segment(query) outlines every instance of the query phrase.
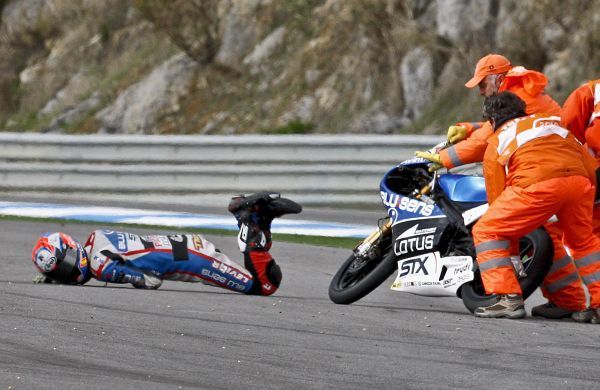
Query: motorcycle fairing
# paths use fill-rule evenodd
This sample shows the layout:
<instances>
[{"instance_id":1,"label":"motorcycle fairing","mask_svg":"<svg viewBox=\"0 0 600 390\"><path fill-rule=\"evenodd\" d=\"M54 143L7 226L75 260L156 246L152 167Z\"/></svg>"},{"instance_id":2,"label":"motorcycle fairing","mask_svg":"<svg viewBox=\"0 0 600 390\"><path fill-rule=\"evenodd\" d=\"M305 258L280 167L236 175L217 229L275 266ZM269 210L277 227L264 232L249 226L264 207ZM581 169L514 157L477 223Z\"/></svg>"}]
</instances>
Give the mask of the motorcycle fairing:
<instances>
[{"instance_id":1,"label":"motorcycle fairing","mask_svg":"<svg viewBox=\"0 0 600 390\"><path fill-rule=\"evenodd\" d=\"M454 256L440 257L440 253L436 251L426 254L398 260L398 274L396 279L391 287L392 290L411 293L416 295L445 297L456 296L459 288L464 284L474 279L473 268L473 259L469 256Z\"/></svg>"},{"instance_id":2,"label":"motorcycle fairing","mask_svg":"<svg viewBox=\"0 0 600 390\"><path fill-rule=\"evenodd\" d=\"M490 206L486 203L479 206L470 209L463 212L462 215L464 222L465 226L469 226L472 223L476 221L482 216L483 216L489 207Z\"/></svg>"},{"instance_id":3,"label":"motorcycle fairing","mask_svg":"<svg viewBox=\"0 0 600 390\"><path fill-rule=\"evenodd\" d=\"M432 162L428 160L421 157L413 157L413 158L405 160L399 163L397 166L417 166L422 165L426 166Z\"/></svg>"},{"instance_id":4,"label":"motorcycle fairing","mask_svg":"<svg viewBox=\"0 0 600 390\"><path fill-rule=\"evenodd\" d=\"M417 199L413 193L422 187L421 186L415 176L405 173L408 167L427 172L427 164L423 163L419 157L402 163L388 171L384 176L380 183L380 193L382 201L387 210L393 224L405 219L443 215L442 210L432 201L425 197ZM410 164L409 161L418 160Z\"/></svg>"},{"instance_id":5,"label":"motorcycle fairing","mask_svg":"<svg viewBox=\"0 0 600 390\"><path fill-rule=\"evenodd\" d=\"M401 221L392 226L392 235L393 239L392 246L397 259L410 257L431 252L437 250L441 250L440 245L445 231L449 224L449 222L446 216L437 216L420 219L413 219Z\"/></svg>"},{"instance_id":6,"label":"motorcycle fairing","mask_svg":"<svg viewBox=\"0 0 600 390\"><path fill-rule=\"evenodd\" d=\"M478 203L487 203L487 198L485 186L484 177L455 174L445 174L439 176L438 184L449 199L455 202Z\"/></svg>"},{"instance_id":7,"label":"motorcycle fairing","mask_svg":"<svg viewBox=\"0 0 600 390\"><path fill-rule=\"evenodd\" d=\"M387 207L388 215L392 220L392 224L394 224L407 219L434 216L443 216L444 214L442 210L435 204L431 204L417 199L385 191L381 191L381 196L383 204Z\"/></svg>"}]
</instances>

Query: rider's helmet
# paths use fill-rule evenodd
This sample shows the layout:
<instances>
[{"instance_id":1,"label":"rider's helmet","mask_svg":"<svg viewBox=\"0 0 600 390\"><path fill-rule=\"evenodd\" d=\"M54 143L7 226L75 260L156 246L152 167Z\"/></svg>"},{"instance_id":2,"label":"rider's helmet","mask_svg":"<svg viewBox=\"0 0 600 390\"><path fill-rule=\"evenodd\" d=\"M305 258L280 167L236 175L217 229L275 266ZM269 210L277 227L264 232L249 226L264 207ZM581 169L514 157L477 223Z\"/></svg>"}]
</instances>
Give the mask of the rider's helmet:
<instances>
[{"instance_id":1,"label":"rider's helmet","mask_svg":"<svg viewBox=\"0 0 600 390\"><path fill-rule=\"evenodd\" d=\"M46 233L39 238L34 247L32 253L32 260L37 269L44 275L56 282L67 284L85 284L90 278L89 263L86 252L80 244L67 234L59 232Z\"/></svg>"}]
</instances>

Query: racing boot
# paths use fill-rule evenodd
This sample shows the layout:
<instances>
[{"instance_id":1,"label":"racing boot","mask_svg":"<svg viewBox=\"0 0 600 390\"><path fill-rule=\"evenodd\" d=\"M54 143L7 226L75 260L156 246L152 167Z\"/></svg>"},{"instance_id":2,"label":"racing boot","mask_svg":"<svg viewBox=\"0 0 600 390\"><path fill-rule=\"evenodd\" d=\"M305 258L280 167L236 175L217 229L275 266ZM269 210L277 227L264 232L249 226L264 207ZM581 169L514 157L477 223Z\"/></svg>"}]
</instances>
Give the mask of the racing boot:
<instances>
[{"instance_id":1,"label":"racing boot","mask_svg":"<svg viewBox=\"0 0 600 390\"><path fill-rule=\"evenodd\" d=\"M271 226L272 219L291 213L298 213L303 209L297 203L285 198L281 198L279 193L261 192L254 195L233 197L227 209L236 217L240 230L238 236L238 244L240 249L244 254L244 264L253 277L254 281L249 294L270 295L276 291L280 284L282 277L281 269L268 252L272 245Z\"/></svg>"},{"instance_id":2,"label":"racing boot","mask_svg":"<svg viewBox=\"0 0 600 390\"><path fill-rule=\"evenodd\" d=\"M136 288L143 289L158 289L162 284L162 280L152 275L146 274L148 273L144 273L140 276L135 276L130 279L130 283Z\"/></svg>"},{"instance_id":3,"label":"racing boot","mask_svg":"<svg viewBox=\"0 0 600 390\"><path fill-rule=\"evenodd\" d=\"M547 302L547 303L533 307L531 311L531 316L541 317L551 319L556 319L571 318L572 314L574 314L574 310L565 309L558 306L551 302Z\"/></svg>"},{"instance_id":4,"label":"racing boot","mask_svg":"<svg viewBox=\"0 0 600 390\"><path fill-rule=\"evenodd\" d=\"M144 272L130 265L119 264L112 269L111 276L109 281L115 283L131 283L134 288L141 289L158 289L162 283L162 279Z\"/></svg>"},{"instance_id":5,"label":"racing boot","mask_svg":"<svg viewBox=\"0 0 600 390\"><path fill-rule=\"evenodd\" d=\"M526 313L524 307L524 301L521 295L517 294L507 294L505 295L499 295L499 300L492 305L485 307L479 307L474 312L475 316L483 318L505 318L516 319L525 317Z\"/></svg>"}]
</instances>

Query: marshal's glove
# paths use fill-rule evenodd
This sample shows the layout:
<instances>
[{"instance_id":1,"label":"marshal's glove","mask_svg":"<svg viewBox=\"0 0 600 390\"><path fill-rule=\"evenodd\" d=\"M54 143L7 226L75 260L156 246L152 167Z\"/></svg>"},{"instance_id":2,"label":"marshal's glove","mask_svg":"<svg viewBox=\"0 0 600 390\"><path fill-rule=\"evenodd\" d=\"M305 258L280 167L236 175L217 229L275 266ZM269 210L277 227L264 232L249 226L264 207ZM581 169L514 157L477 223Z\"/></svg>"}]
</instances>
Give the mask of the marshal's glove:
<instances>
[{"instance_id":1,"label":"marshal's glove","mask_svg":"<svg viewBox=\"0 0 600 390\"><path fill-rule=\"evenodd\" d=\"M447 135L447 139L449 143L454 144L467 138L467 130L466 128L462 126L458 126L454 125L455 126L450 126L448 129Z\"/></svg>"},{"instance_id":2,"label":"marshal's glove","mask_svg":"<svg viewBox=\"0 0 600 390\"><path fill-rule=\"evenodd\" d=\"M432 163L429 168L429 172L433 172L439 169L443 168L443 164L442 164L440 156L438 153L434 153L422 151L417 151L416 153L415 151L415 156L423 158L432 162Z\"/></svg>"}]
</instances>

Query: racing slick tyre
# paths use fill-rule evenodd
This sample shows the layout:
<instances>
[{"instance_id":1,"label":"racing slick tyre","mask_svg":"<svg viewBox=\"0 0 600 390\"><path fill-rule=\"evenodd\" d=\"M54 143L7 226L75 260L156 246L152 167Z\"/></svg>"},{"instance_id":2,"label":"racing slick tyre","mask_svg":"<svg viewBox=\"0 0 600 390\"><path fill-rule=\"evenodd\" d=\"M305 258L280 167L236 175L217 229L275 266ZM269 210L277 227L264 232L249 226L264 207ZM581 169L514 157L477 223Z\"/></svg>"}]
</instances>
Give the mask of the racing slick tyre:
<instances>
[{"instance_id":1,"label":"racing slick tyre","mask_svg":"<svg viewBox=\"0 0 600 390\"><path fill-rule=\"evenodd\" d=\"M329 287L329 296L332 302L339 304L350 304L362 298L374 290L386 280L391 275L397 270L396 256L389 243L385 247L384 254L376 259L367 259L357 258L354 253L345 261L333 278Z\"/></svg>"},{"instance_id":2,"label":"racing slick tyre","mask_svg":"<svg viewBox=\"0 0 600 390\"><path fill-rule=\"evenodd\" d=\"M543 228L539 228L519 240L520 248L520 254L523 264L524 269L526 276L517 278L521 287L524 299L528 298L541 284L550 269L554 252L551 239ZM498 301L497 295L486 295L484 289L479 270L477 269L474 276L474 280L463 285L460 289L458 293L467 309L472 313L477 308L491 305Z\"/></svg>"}]
</instances>

